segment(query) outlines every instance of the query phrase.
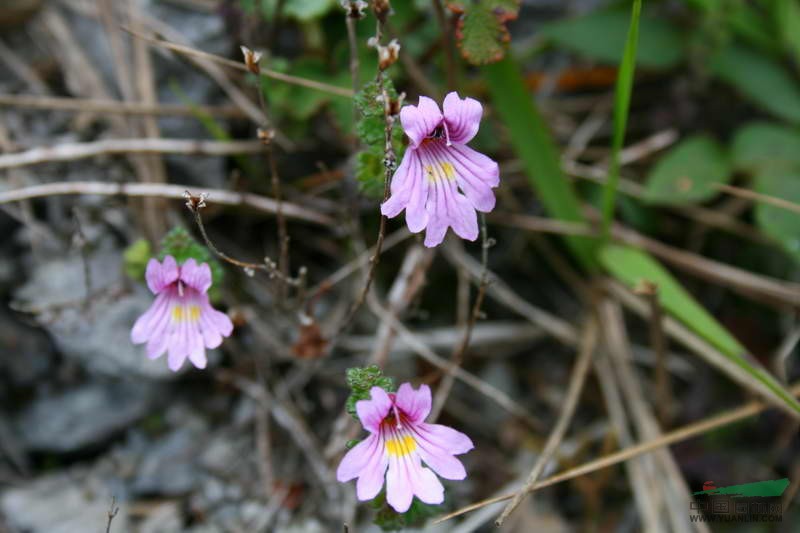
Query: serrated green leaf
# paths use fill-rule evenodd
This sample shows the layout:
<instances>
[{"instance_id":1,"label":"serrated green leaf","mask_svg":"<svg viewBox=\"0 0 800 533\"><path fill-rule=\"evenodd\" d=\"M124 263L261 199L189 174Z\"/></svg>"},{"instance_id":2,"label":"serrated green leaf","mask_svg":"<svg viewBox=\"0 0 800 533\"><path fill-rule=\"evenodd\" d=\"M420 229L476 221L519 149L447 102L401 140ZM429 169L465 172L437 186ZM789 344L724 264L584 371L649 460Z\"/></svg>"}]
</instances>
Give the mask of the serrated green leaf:
<instances>
[{"instance_id":1,"label":"serrated green leaf","mask_svg":"<svg viewBox=\"0 0 800 533\"><path fill-rule=\"evenodd\" d=\"M182 227L177 226L171 230L162 238L158 259L162 261L168 255L173 256L179 265L183 264L188 259L193 258L199 263L208 263L212 273L212 288L221 283L224 272L219 262L215 259L207 248L199 243Z\"/></svg>"},{"instance_id":2,"label":"serrated green leaf","mask_svg":"<svg viewBox=\"0 0 800 533\"><path fill-rule=\"evenodd\" d=\"M800 405L794 397L753 359L747 355L745 348L702 307L680 284L669 272L647 254L632 247L613 245L607 245L599 252L600 260L606 269L631 288L635 288L644 280L654 283L658 286L658 299L663 308L707 341L726 357L725 362L707 360L744 385L783 402L800 414ZM741 369L748 376L749 382L742 379ZM731 364L738 368L732 369Z\"/></svg>"},{"instance_id":3,"label":"serrated green leaf","mask_svg":"<svg viewBox=\"0 0 800 533\"><path fill-rule=\"evenodd\" d=\"M505 54L510 39L510 35L506 26L507 22L516 18L519 8L520 0L479 0L470 2L464 1L454 1L448 2L450 8L461 13L458 23L458 33L459 44L463 57L472 64L481 65L492 63L501 60Z\"/></svg>"},{"instance_id":4,"label":"serrated green leaf","mask_svg":"<svg viewBox=\"0 0 800 533\"><path fill-rule=\"evenodd\" d=\"M748 124L737 131L731 146L731 158L734 169L752 174L758 174L767 171L783 171L800 168L800 130L775 123L758 122Z\"/></svg>"},{"instance_id":5,"label":"serrated green leaf","mask_svg":"<svg viewBox=\"0 0 800 533\"><path fill-rule=\"evenodd\" d=\"M718 193L717 184L728 182L731 176L731 170L728 156L719 144L711 138L703 135L696 135L683 140L662 156L649 172L645 187L645 200L656 204L677 205L708 200Z\"/></svg>"},{"instance_id":6,"label":"serrated green leaf","mask_svg":"<svg viewBox=\"0 0 800 533\"><path fill-rule=\"evenodd\" d=\"M757 224L763 232L776 240L791 257L800 262L800 214L793 211L763 202L758 202L755 208L755 216ZM757 176L756 181L756 190L761 193L784 200L800 204L800 169L791 173L784 172L768 173Z\"/></svg>"},{"instance_id":7,"label":"serrated green leaf","mask_svg":"<svg viewBox=\"0 0 800 533\"><path fill-rule=\"evenodd\" d=\"M358 417L355 405L358 401L371 398L370 389L376 386L382 388L388 392L394 391L394 382L392 378L383 375L379 367L372 365L372 366L361 368L351 368L346 370L346 381L351 390L351 395L347 398L345 406L346 411L358 421Z\"/></svg>"},{"instance_id":8,"label":"serrated green leaf","mask_svg":"<svg viewBox=\"0 0 800 533\"><path fill-rule=\"evenodd\" d=\"M356 177L360 192L369 198L378 199L382 198L384 191L385 170L383 162L383 152L378 152L363 150L357 154L356 161Z\"/></svg>"},{"instance_id":9,"label":"serrated green leaf","mask_svg":"<svg viewBox=\"0 0 800 533\"><path fill-rule=\"evenodd\" d=\"M800 122L800 87L795 79L778 63L770 57L760 52L738 45L731 45L721 50L712 58L711 69L713 73L732 86L758 106L778 117L794 123Z\"/></svg>"},{"instance_id":10,"label":"serrated green leaf","mask_svg":"<svg viewBox=\"0 0 800 533\"><path fill-rule=\"evenodd\" d=\"M611 64L618 64L622 55L630 19L627 10L615 10L596 11L580 17L558 21L544 25L540 31L542 37L558 45L598 61ZM637 64L648 68L661 69L673 67L683 59L685 53L684 40L680 32L663 18L647 17L643 16L640 21L640 36L637 53Z\"/></svg>"}]
</instances>

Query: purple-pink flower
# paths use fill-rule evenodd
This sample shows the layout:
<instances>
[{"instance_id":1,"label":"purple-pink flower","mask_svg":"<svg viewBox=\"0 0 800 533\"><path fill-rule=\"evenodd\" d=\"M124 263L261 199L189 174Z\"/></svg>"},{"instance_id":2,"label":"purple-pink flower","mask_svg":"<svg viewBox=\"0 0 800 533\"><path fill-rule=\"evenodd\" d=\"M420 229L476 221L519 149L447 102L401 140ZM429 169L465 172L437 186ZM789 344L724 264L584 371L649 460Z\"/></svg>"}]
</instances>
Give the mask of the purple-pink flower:
<instances>
[{"instance_id":1,"label":"purple-pink flower","mask_svg":"<svg viewBox=\"0 0 800 533\"><path fill-rule=\"evenodd\" d=\"M381 212L388 217L395 217L405 208L408 229L415 233L427 228L424 244L431 248L441 243L450 226L459 237L474 241L478 235L477 211L488 212L495 207L495 196L491 188L499 186L499 168L497 162L465 145L477 134L482 114L482 105L472 98L461 99L456 92L451 92L444 98L442 114L436 102L425 96L420 96L418 106L404 106L400 113L401 122L410 142L400 165L394 174L391 185L391 197L381 205Z\"/></svg>"},{"instance_id":2,"label":"purple-pink flower","mask_svg":"<svg viewBox=\"0 0 800 533\"><path fill-rule=\"evenodd\" d=\"M155 259L150 259L146 271L146 280L149 288L156 296L154 303L135 323L131 332L131 341L136 344L147 343L146 350L148 358L155 359L167 351L169 369L178 371L187 357L195 367L203 369L207 363L205 350L218 347L224 338L232 334L233 324L227 315L214 309L210 304L207 292L212 283L211 271L207 263L198 264L194 259L189 259L179 266L174 258L168 254L162 263Z\"/></svg>"},{"instance_id":3,"label":"purple-pink flower","mask_svg":"<svg viewBox=\"0 0 800 533\"><path fill-rule=\"evenodd\" d=\"M409 383L403 383L396 393L388 393L378 386L371 389L371 399L358 401L356 405L357 414L364 428L370 433L368 437L350 450L343 458L337 470L337 478L341 483L357 478L357 498L362 501L376 498L386 480L386 501L399 514L408 511L414 496L429 504L443 503L444 489L434 472L445 479L462 480L467 476L462 462L453 456L465 453L473 448L473 443L466 435L446 426L424 422L431 409L431 390L426 384L415 391Z\"/></svg>"}]
</instances>

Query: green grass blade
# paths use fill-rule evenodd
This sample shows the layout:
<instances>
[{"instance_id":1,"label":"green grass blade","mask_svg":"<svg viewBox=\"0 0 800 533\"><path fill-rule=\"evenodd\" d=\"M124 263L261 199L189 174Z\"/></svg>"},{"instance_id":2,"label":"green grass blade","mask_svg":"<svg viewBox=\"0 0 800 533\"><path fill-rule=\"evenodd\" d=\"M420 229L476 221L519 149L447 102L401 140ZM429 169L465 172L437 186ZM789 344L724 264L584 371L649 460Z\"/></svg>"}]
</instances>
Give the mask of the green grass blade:
<instances>
[{"instance_id":1,"label":"green grass blade","mask_svg":"<svg viewBox=\"0 0 800 533\"><path fill-rule=\"evenodd\" d=\"M604 191L602 207L603 217L603 238L607 239L614 214L616 202L616 196L619 178L619 156L624 140L629 108L636 62L641 6L641 0L634 0L633 4L630 24L616 84L615 99L613 118L613 134L611 160L607 183Z\"/></svg>"},{"instance_id":2,"label":"green grass blade","mask_svg":"<svg viewBox=\"0 0 800 533\"><path fill-rule=\"evenodd\" d=\"M532 96L527 90L520 72L514 60L507 54L506 58L496 63L483 67L483 74L492 97L493 107L508 130L510 142L523 163L532 186L537 191L544 206L551 215L561 220L576 222L585 222L579 199L561 170L559 154L545 123L535 106ZM567 245L586 269L593 270L597 267L595 253L596 241L585 237L566 237Z\"/></svg>"},{"instance_id":3,"label":"green grass blade","mask_svg":"<svg viewBox=\"0 0 800 533\"><path fill-rule=\"evenodd\" d=\"M655 283L659 289L659 301L663 308L695 332L726 357L717 361L707 360L722 371L734 378L743 374L730 368L734 365L743 371L749 378L736 380L756 391L760 391L784 402L793 410L800 413L800 403L755 360L747 354L746 349L697 302L666 269L646 253L632 247L613 245L607 245L600 250L599 257L604 267L618 279L628 286L634 289L643 279Z\"/></svg>"}]
</instances>

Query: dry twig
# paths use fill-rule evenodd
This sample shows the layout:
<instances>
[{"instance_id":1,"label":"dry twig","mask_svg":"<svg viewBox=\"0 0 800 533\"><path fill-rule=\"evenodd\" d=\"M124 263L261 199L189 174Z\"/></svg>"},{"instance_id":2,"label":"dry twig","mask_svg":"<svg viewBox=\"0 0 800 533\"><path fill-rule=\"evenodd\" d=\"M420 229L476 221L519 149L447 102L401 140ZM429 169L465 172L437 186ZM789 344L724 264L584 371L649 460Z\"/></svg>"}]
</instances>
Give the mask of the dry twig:
<instances>
[{"instance_id":1,"label":"dry twig","mask_svg":"<svg viewBox=\"0 0 800 533\"><path fill-rule=\"evenodd\" d=\"M579 353L571 374L568 387L558 419L547 440L543 449L523 486L505 508L495 522L495 526L501 526L506 519L517 507L528 493L536 482L563 439L572 419L580 397L597 343L598 331L596 319L592 318L587 323L583 332Z\"/></svg>"}]
</instances>

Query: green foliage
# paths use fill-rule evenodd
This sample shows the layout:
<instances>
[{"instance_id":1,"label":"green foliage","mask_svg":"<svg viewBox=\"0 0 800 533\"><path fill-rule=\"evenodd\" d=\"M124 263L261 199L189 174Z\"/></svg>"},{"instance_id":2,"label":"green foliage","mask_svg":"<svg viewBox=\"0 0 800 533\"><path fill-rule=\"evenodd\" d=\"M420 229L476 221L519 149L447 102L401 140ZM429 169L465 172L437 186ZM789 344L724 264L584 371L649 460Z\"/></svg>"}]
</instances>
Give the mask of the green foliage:
<instances>
[{"instance_id":1,"label":"green foliage","mask_svg":"<svg viewBox=\"0 0 800 533\"><path fill-rule=\"evenodd\" d=\"M129 278L135 281L140 281L144 280L146 268L148 262L152 255L150 244L146 239L139 239L126 248L123 255L124 265L124 271Z\"/></svg>"},{"instance_id":2,"label":"green foliage","mask_svg":"<svg viewBox=\"0 0 800 533\"><path fill-rule=\"evenodd\" d=\"M475 65L483 65L499 61L504 57L510 37L506 24L517 17L520 4L519 0L459 0L448 2L448 6L453 10L461 13L457 33L462 54L466 60Z\"/></svg>"},{"instance_id":3,"label":"green foliage","mask_svg":"<svg viewBox=\"0 0 800 533\"><path fill-rule=\"evenodd\" d=\"M385 154L385 127L384 106L377 83L373 81L364 85L354 98L354 103L359 116L356 126L356 133L363 147L356 157L356 178L362 193L372 198L381 198L384 190L385 170L384 162ZM401 126L396 122L392 133L394 150L398 161L402 159L403 151ZM385 80L387 95L394 101L398 96L396 91L390 79Z\"/></svg>"},{"instance_id":4,"label":"green foliage","mask_svg":"<svg viewBox=\"0 0 800 533\"><path fill-rule=\"evenodd\" d=\"M561 169L560 157L546 125L528 92L518 68L512 58L507 57L501 61L483 68L483 74L491 95L494 108L508 130L508 139L522 161L531 184L537 191L544 206L557 219L575 222L585 222L579 199ZM595 240L584 237L570 236L565 241L586 269L593 269L597 264L594 254L596 245Z\"/></svg>"},{"instance_id":5,"label":"green foliage","mask_svg":"<svg viewBox=\"0 0 800 533\"><path fill-rule=\"evenodd\" d=\"M671 274L645 252L626 246L608 245L600 251L600 259L605 268L631 288L638 286L641 281L645 280L655 283L658 287L659 302L664 308L683 322L726 356L729 362L734 364L743 370L756 382L799 413L800 404L768 373L754 360L747 357L745 348L734 338L675 280Z\"/></svg>"},{"instance_id":6,"label":"green foliage","mask_svg":"<svg viewBox=\"0 0 800 533\"><path fill-rule=\"evenodd\" d=\"M800 169L800 130L774 123L760 122L754 122L744 126L737 131L731 146L731 157L733 165L736 170L746 172L757 176L766 172L786 170Z\"/></svg>"},{"instance_id":7,"label":"green foliage","mask_svg":"<svg viewBox=\"0 0 800 533\"><path fill-rule=\"evenodd\" d=\"M341 100L341 98L319 90L274 81L261 76L258 81L266 100L271 105L271 113L278 117L287 117L299 121L307 121L316 114L333 99ZM279 72L314 80L322 80L333 85L344 86L349 82L349 76L344 70L336 75L331 75L326 66L319 58L301 58L290 62L283 58L274 58L269 61L269 68Z\"/></svg>"},{"instance_id":8,"label":"green foliage","mask_svg":"<svg viewBox=\"0 0 800 533\"><path fill-rule=\"evenodd\" d=\"M296 20L302 22L308 22L321 17L331 11L333 7L338 4L337 0L284 0L281 16ZM242 0L242 5L246 13L253 15L260 14L264 19L269 20L274 19L276 9L278 4L278 0Z\"/></svg>"},{"instance_id":9,"label":"green foliage","mask_svg":"<svg viewBox=\"0 0 800 533\"><path fill-rule=\"evenodd\" d=\"M645 190L645 199L652 203L677 205L708 200L718 193L717 184L729 182L731 171L728 155L718 143L709 137L701 135L697 135L685 139L675 146L656 163L648 174Z\"/></svg>"},{"instance_id":10,"label":"green foliage","mask_svg":"<svg viewBox=\"0 0 800 533\"><path fill-rule=\"evenodd\" d=\"M611 157L611 162L608 175L608 180L604 191L602 208L603 218L603 239L607 238L615 211L617 190L619 178L619 155L623 145L628 116L636 62L639 33L639 25L641 10L641 0L634 0L631 15L629 27L616 83L613 116L613 131Z\"/></svg>"},{"instance_id":11,"label":"green foliage","mask_svg":"<svg viewBox=\"0 0 800 533\"><path fill-rule=\"evenodd\" d=\"M791 255L796 261L800 261L800 213L793 211L764 202L758 202L755 208L755 216L757 224L763 232L777 241L785 251ZM756 181L756 190L761 193L800 205L800 169L793 172L783 172L767 173L759 176Z\"/></svg>"},{"instance_id":12,"label":"green foliage","mask_svg":"<svg viewBox=\"0 0 800 533\"><path fill-rule=\"evenodd\" d=\"M223 269L207 248L199 243L182 227L176 226L165 235L162 240L158 257L159 260L163 260L167 255L172 255L178 264L182 264L190 258L194 258L198 263L208 263L212 273L212 288L218 286L222 280L223 274Z\"/></svg>"},{"instance_id":13,"label":"green foliage","mask_svg":"<svg viewBox=\"0 0 800 533\"><path fill-rule=\"evenodd\" d=\"M800 130L776 124L758 122L746 125L737 132L732 144L732 159L736 169L751 174L754 180L754 188L760 193L791 202L800 203ZM755 221L759 228L767 235L771 237L790 255L796 260L800 262L800 214L765 202L757 202L755 209Z\"/></svg>"},{"instance_id":14,"label":"green foliage","mask_svg":"<svg viewBox=\"0 0 800 533\"><path fill-rule=\"evenodd\" d=\"M410 508L404 513L398 513L387 504L385 497L385 492L382 491L372 502L373 508L377 510L373 522L385 531L395 531L404 530L410 528L422 528L430 517L435 516L441 512L441 505L432 505L422 502L415 497L412 501Z\"/></svg>"},{"instance_id":15,"label":"green foliage","mask_svg":"<svg viewBox=\"0 0 800 533\"><path fill-rule=\"evenodd\" d=\"M738 45L731 45L719 51L713 58L711 64L712 72L731 85L757 105L775 116L794 123L800 122L800 88L794 78L776 61L763 53Z\"/></svg>"},{"instance_id":16,"label":"green foliage","mask_svg":"<svg viewBox=\"0 0 800 533\"><path fill-rule=\"evenodd\" d=\"M775 8L773 12L776 25L778 26L779 30L784 46L793 57L795 61L800 61L800 4L795 0L775 0Z\"/></svg>"},{"instance_id":17,"label":"green foliage","mask_svg":"<svg viewBox=\"0 0 800 533\"><path fill-rule=\"evenodd\" d=\"M355 406L356 402L370 398L370 389L375 386L382 388L388 392L394 391L394 383L393 379L384 375L379 367L372 365L372 366L360 368L351 368L346 371L346 381L351 393L347 399L345 407L347 412L358 421L358 417Z\"/></svg>"},{"instance_id":18,"label":"green foliage","mask_svg":"<svg viewBox=\"0 0 800 533\"><path fill-rule=\"evenodd\" d=\"M611 64L619 64L625 44L625 36L629 27L630 15L626 10L613 9L602 11L596 11L576 18L556 21L543 26L540 35L548 41L598 61ZM685 52L683 44L684 39L680 32L663 17L642 17L640 22L641 28L637 59L639 65L655 69L664 69L673 67L683 59Z\"/></svg>"}]
</instances>

